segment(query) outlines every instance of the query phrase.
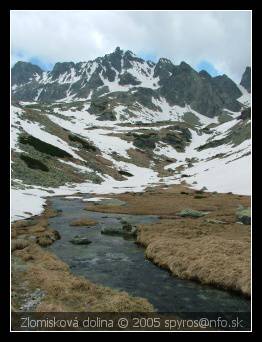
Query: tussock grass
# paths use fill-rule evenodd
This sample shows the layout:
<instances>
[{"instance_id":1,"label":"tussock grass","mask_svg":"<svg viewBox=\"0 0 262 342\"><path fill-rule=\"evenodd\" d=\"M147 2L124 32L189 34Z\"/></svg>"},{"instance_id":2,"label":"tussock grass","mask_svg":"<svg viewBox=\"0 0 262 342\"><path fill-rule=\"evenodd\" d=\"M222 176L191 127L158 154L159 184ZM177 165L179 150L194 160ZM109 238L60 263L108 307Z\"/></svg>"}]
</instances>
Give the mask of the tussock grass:
<instances>
[{"instance_id":1,"label":"tussock grass","mask_svg":"<svg viewBox=\"0 0 262 342\"><path fill-rule=\"evenodd\" d=\"M196 280L200 282L238 291L248 296L250 295L250 226L236 224L236 211L239 206L250 207L250 197L231 194L210 193L191 189L182 185L176 185L164 190L160 187L146 189L145 193L127 193L110 196L128 203L124 206L110 206L89 204L86 209L105 213L110 212L130 214L158 215L162 220L158 223L139 226L138 231L137 241L146 247L146 256L158 265L168 269L176 276L182 278ZM195 219L188 217L180 217L176 214L187 208L208 213L209 223L205 216ZM205 196L196 200L195 196Z\"/></svg>"},{"instance_id":2,"label":"tussock grass","mask_svg":"<svg viewBox=\"0 0 262 342\"><path fill-rule=\"evenodd\" d=\"M250 233L248 229L243 229L239 224L230 224L224 225L216 223L205 223L201 217L197 223L195 219L172 220L161 220L161 222L149 225L139 225L137 241L146 247L146 257L150 259L159 266L169 269L173 275L177 276L183 279L190 279L199 281L202 283L208 284L240 292L250 297L251 288L250 259Z\"/></svg>"},{"instance_id":3,"label":"tussock grass","mask_svg":"<svg viewBox=\"0 0 262 342\"><path fill-rule=\"evenodd\" d=\"M106 312L150 312L154 311L153 306L145 299L137 297L133 297L124 292L115 291L115 290L94 284L82 277L78 277L70 273L68 266L51 253L43 250L38 246L34 244L29 246L26 253L34 256L34 259L30 261L28 267L25 278L30 284L31 287L43 289L46 295L35 311L48 312L56 311L71 312L75 311Z\"/></svg>"},{"instance_id":4,"label":"tussock grass","mask_svg":"<svg viewBox=\"0 0 262 342\"><path fill-rule=\"evenodd\" d=\"M140 215L157 215L175 217L178 212L187 208L190 208L194 210L210 212L208 216L214 218L218 216L224 217L230 219L231 223L236 221L235 215L231 215L235 212L239 205L243 205L245 207L250 206L250 199L247 195L240 198L236 195L216 194L205 192L206 197L198 200L194 199L195 191L188 188L182 185L178 185L174 186L170 186L168 189L164 190L160 188L149 189L142 193L110 195L112 198L116 198L127 203L125 206L109 206L101 204L97 205L90 203L86 206L86 210L108 213L118 213ZM186 190L187 194L181 194L181 192L185 192Z\"/></svg>"},{"instance_id":5,"label":"tussock grass","mask_svg":"<svg viewBox=\"0 0 262 342\"><path fill-rule=\"evenodd\" d=\"M17 238L19 239L12 239L11 244L11 250L12 252L16 250L20 250L25 248L29 245L29 241L25 239Z\"/></svg>"},{"instance_id":6,"label":"tussock grass","mask_svg":"<svg viewBox=\"0 0 262 342\"><path fill-rule=\"evenodd\" d=\"M51 209L48 202L47 207L42 215L36 217L33 224L29 225L23 221L17 225L21 228L16 228L12 224L12 232L18 231L18 236L22 234L28 238L32 236L36 236L36 242L23 239L12 239L12 291L16 293L16 297L12 297L12 311L18 310L19 306L19 301L24 301L24 292L31 293L37 289L41 289L45 294L35 311L42 312L77 312L81 311L98 312L150 312L154 311L153 306L144 298L130 296L128 293L114 290L92 283L85 278L76 276L70 273L69 266L47 250L43 249L39 245L46 245L60 238L59 233L48 226L47 218L56 216L57 212ZM20 269L21 260L24 263ZM18 263L17 258L20 260Z\"/></svg>"},{"instance_id":7,"label":"tussock grass","mask_svg":"<svg viewBox=\"0 0 262 342\"><path fill-rule=\"evenodd\" d=\"M54 242L53 241L49 236L41 236L39 237L38 237L36 241L40 246L45 247L50 245Z\"/></svg>"},{"instance_id":8,"label":"tussock grass","mask_svg":"<svg viewBox=\"0 0 262 342\"><path fill-rule=\"evenodd\" d=\"M71 226L92 226L97 224L98 223L94 220L86 218L82 218L84 219L79 219L71 222L70 225Z\"/></svg>"},{"instance_id":9,"label":"tussock grass","mask_svg":"<svg viewBox=\"0 0 262 342\"><path fill-rule=\"evenodd\" d=\"M17 236L17 232L15 228L13 229L11 229L11 239L15 239Z\"/></svg>"}]
</instances>

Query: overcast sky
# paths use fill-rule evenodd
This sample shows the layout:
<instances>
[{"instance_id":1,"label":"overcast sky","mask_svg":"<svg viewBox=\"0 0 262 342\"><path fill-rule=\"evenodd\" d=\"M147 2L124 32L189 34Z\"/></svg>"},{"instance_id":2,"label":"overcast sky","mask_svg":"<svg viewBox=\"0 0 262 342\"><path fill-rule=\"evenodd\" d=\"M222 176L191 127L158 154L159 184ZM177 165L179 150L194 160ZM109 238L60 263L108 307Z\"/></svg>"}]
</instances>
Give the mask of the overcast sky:
<instances>
[{"instance_id":1,"label":"overcast sky","mask_svg":"<svg viewBox=\"0 0 262 342\"><path fill-rule=\"evenodd\" d=\"M30 61L46 69L50 69L56 61L87 61L111 52L118 46L125 50L130 50L142 57L156 61L161 57L167 57L177 64L184 60L197 70L204 68L213 75L225 73L239 83L242 74L246 66L250 65L251 45L251 13L247 11L108 11L42 11L11 11L11 52L12 64L19 60Z\"/></svg>"}]
</instances>

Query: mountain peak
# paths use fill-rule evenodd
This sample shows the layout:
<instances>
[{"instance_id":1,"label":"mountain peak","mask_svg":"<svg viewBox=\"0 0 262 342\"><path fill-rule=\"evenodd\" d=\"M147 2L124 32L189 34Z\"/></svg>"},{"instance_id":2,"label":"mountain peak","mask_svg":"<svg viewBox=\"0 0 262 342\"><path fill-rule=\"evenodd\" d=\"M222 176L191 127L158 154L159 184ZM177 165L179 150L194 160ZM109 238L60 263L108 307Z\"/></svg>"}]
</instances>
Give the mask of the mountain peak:
<instances>
[{"instance_id":1,"label":"mountain peak","mask_svg":"<svg viewBox=\"0 0 262 342\"><path fill-rule=\"evenodd\" d=\"M199 73L200 76L207 79L211 79L213 77L205 70L201 70Z\"/></svg>"},{"instance_id":2,"label":"mountain peak","mask_svg":"<svg viewBox=\"0 0 262 342\"><path fill-rule=\"evenodd\" d=\"M40 67L29 62L22 61L18 61L12 68L11 79L11 83L17 85L24 84L30 81L30 80L35 74L40 75L44 72L43 71Z\"/></svg>"},{"instance_id":3,"label":"mountain peak","mask_svg":"<svg viewBox=\"0 0 262 342\"><path fill-rule=\"evenodd\" d=\"M172 61L166 58L162 57L159 59L159 63L166 64L174 64L171 62Z\"/></svg>"},{"instance_id":4,"label":"mountain peak","mask_svg":"<svg viewBox=\"0 0 262 342\"><path fill-rule=\"evenodd\" d=\"M117 46L114 51L113 53L117 54L121 54L122 55L124 51L119 47Z\"/></svg>"}]
</instances>

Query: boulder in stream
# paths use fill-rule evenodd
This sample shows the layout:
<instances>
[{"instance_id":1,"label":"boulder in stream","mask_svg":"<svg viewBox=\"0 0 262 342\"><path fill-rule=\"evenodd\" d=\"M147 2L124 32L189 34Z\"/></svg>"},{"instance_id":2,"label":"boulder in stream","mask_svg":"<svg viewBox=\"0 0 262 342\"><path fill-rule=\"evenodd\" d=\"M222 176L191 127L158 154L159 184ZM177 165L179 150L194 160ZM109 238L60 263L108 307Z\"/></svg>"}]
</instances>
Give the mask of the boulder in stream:
<instances>
[{"instance_id":1,"label":"boulder in stream","mask_svg":"<svg viewBox=\"0 0 262 342\"><path fill-rule=\"evenodd\" d=\"M133 226L129 223L125 221L122 221L122 226L109 226L105 227L101 230L101 234L116 236L131 237L136 236L137 231L137 227L135 226Z\"/></svg>"},{"instance_id":2,"label":"boulder in stream","mask_svg":"<svg viewBox=\"0 0 262 342\"><path fill-rule=\"evenodd\" d=\"M91 241L85 236L81 236L77 235L73 237L74 238L69 241L73 244L80 245L86 245L91 243Z\"/></svg>"}]
</instances>

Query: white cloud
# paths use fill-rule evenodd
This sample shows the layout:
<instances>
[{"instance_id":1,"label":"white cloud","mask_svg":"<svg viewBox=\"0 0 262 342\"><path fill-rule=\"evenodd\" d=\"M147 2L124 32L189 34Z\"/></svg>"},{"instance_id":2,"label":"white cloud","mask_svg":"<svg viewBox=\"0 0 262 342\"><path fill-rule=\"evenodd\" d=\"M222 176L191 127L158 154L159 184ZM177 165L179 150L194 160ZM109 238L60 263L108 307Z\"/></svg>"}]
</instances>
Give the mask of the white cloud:
<instances>
[{"instance_id":1,"label":"white cloud","mask_svg":"<svg viewBox=\"0 0 262 342\"><path fill-rule=\"evenodd\" d=\"M213 64L217 70L221 70L238 82L246 66L250 64L251 34L251 12L245 11L108 11L44 11L40 11L11 11L11 37L12 55L14 59L19 59L17 53L22 54L24 59L32 57L37 57L49 62L66 61L86 61L111 52L118 46L124 49L129 49L136 53L152 53L159 57L167 57L177 64L184 60L194 67L202 60L207 60Z\"/></svg>"}]
</instances>

